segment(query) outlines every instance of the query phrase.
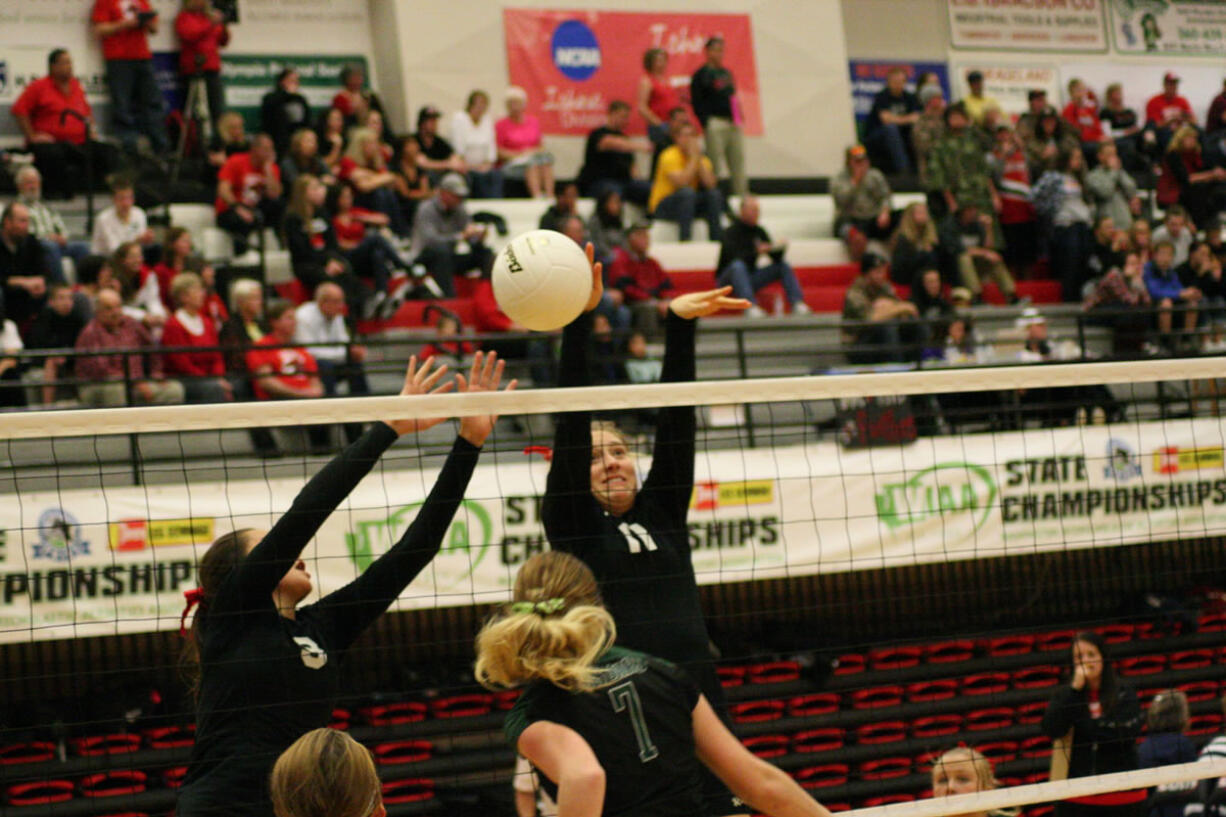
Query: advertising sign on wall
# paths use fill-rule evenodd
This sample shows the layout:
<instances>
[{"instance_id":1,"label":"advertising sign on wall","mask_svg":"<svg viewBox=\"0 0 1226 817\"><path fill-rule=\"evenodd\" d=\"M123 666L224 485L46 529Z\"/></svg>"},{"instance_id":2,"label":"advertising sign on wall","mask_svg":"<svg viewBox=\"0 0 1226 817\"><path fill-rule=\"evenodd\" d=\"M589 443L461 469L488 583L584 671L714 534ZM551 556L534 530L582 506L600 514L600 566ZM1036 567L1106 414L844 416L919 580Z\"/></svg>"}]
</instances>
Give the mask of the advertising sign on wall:
<instances>
[{"instance_id":1,"label":"advertising sign on wall","mask_svg":"<svg viewBox=\"0 0 1226 817\"><path fill-rule=\"evenodd\" d=\"M951 69L951 82L954 87L954 99L962 98L969 90L966 81L967 74L976 69L984 75L984 94L996 100L1006 114L1021 114L1028 109L1028 92L1033 89L1046 90L1049 101L1056 101L1062 99L1061 76L1057 66L1041 64L1004 64L994 61L962 61Z\"/></svg>"},{"instance_id":2,"label":"advertising sign on wall","mask_svg":"<svg viewBox=\"0 0 1226 817\"><path fill-rule=\"evenodd\" d=\"M278 73L286 67L297 68L300 78L300 91L316 112L327 109L340 87L339 76L342 69L349 64L361 65L369 77L366 57L359 55L315 56L285 55L223 55L221 73L225 90L226 108L241 112L250 130L259 128L258 117L262 96L272 90Z\"/></svg>"},{"instance_id":3,"label":"advertising sign on wall","mask_svg":"<svg viewBox=\"0 0 1226 817\"><path fill-rule=\"evenodd\" d=\"M1226 3L1219 0L1113 0L1111 25L1115 50L1119 53L1160 56L1221 56L1226 53Z\"/></svg>"},{"instance_id":4,"label":"advertising sign on wall","mask_svg":"<svg viewBox=\"0 0 1226 817\"><path fill-rule=\"evenodd\" d=\"M539 118L543 133L583 135L604 123L608 104L615 99L635 104L639 79L644 75L642 59L647 48L664 48L669 55L668 81L678 92L683 104L688 103L690 77L704 62L704 44L710 36L722 36L725 42L724 65L733 73L743 130L750 135L761 135L763 126L750 16L746 14L684 14L504 9L503 19L510 80L528 93L528 111ZM635 115L632 127L642 132L644 125L642 118Z\"/></svg>"},{"instance_id":5,"label":"advertising sign on wall","mask_svg":"<svg viewBox=\"0 0 1226 817\"><path fill-rule=\"evenodd\" d=\"M947 4L951 43L954 48L985 50L1007 49L1029 51L1082 52L1106 52L1104 0L1062 0L1058 2L1036 2L1032 0L949 0Z\"/></svg>"}]
</instances>

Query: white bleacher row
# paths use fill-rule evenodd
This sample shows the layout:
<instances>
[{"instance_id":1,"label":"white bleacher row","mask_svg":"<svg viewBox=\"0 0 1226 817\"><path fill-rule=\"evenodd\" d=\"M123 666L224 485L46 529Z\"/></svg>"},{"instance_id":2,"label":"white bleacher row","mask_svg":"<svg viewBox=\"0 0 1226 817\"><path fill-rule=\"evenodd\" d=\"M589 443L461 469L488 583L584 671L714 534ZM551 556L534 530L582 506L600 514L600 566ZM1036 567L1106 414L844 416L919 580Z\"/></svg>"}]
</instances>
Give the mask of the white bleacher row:
<instances>
[{"instance_id":1,"label":"white bleacher row","mask_svg":"<svg viewBox=\"0 0 1226 817\"><path fill-rule=\"evenodd\" d=\"M847 263L847 257L841 241L833 238L834 206L829 195L772 195L759 197L762 223L775 239L787 239L790 243L788 259L796 267L808 267ZM718 243L707 241L706 223L697 219L694 225L695 241L679 243L676 224L657 220L651 227L652 253L666 269L686 270L713 269L718 255ZM170 223L189 229L199 251L214 264L232 261L232 243L228 235L216 227L213 206L204 204L170 204ZM508 232L506 237L492 232L488 242L497 251L514 236L536 228L549 202L529 199L473 199L466 202L470 212L487 212L496 214L505 220ZM281 249L269 233L265 258L267 283L274 284L288 282L293 276L287 252ZM921 194L908 193L894 195L894 206L900 208L923 198ZM589 217L595 205L593 199L581 199L578 210L583 219ZM627 224L640 213L630 206L625 218ZM739 202L730 202L734 210Z\"/></svg>"}]
</instances>

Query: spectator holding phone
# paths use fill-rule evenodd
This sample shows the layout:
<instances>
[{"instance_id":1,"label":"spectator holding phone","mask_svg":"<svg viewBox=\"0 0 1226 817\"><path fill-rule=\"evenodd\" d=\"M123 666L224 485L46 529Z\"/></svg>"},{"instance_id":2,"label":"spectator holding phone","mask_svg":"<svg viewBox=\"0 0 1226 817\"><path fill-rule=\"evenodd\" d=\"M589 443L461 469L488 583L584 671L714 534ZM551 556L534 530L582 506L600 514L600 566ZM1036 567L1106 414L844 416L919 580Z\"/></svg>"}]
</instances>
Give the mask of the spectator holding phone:
<instances>
[{"instance_id":1,"label":"spectator holding phone","mask_svg":"<svg viewBox=\"0 0 1226 817\"><path fill-rule=\"evenodd\" d=\"M125 149L137 153L140 137L146 137L150 150L159 155L166 153L169 146L163 122L164 110L162 97L155 78L148 35L158 33L159 19L148 0L95 0L91 16L94 35L101 40L106 66L106 79L111 95L114 128Z\"/></svg>"}]
</instances>

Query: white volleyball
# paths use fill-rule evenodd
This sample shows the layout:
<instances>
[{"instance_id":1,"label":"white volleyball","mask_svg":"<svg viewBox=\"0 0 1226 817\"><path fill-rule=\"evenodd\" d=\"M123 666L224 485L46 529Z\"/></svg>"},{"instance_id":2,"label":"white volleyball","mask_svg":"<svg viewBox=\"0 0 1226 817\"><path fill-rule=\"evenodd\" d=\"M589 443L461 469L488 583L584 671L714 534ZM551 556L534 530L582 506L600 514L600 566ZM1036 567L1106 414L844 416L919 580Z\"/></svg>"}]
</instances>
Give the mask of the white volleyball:
<instances>
[{"instance_id":1,"label":"white volleyball","mask_svg":"<svg viewBox=\"0 0 1226 817\"><path fill-rule=\"evenodd\" d=\"M591 294L592 273L585 252L569 237L553 230L535 230L518 235L498 253L492 268L492 288L501 310L514 321L532 330L547 331L558 329L570 323L581 313Z\"/></svg>"}]
</instances>

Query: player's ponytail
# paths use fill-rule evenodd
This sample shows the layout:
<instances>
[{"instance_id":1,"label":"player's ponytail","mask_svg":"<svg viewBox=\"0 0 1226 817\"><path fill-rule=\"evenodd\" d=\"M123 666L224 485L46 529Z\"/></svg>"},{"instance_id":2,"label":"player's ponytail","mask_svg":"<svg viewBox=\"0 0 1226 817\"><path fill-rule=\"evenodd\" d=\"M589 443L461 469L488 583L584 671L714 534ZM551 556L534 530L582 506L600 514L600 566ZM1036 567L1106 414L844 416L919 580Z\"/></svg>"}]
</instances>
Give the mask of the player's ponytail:
<instances>
[{"instance_id":1,"label":"player's ponytail","mask_svg":"<svg viewBox=\"0 0 1226 817\"><path fill-rule=\"evenodd\" d=\"M534 556L525 563L517 576L513 602L502 609L483 627L476 640L477 656L475 674L478 681L487 687L497 689L515 687L541 678L570 691L587 691L598 685L594 664L616 639L616 628L612 617L601 605L594 576L585 564L569 554L552 551Z\"/></svg>"},{"instance_id":2,"label":"player's ponytail","mask_svg":"<svg viewBox=\"0 0 1226 817\"><path fill-rule=\"evenodd\" d=\"M277 759L270 776L269 787L275 817L369 817L379 811L382 804L380 782L369 751L345 733L329 728L318 728L300 737Z\"/></svg>"},{"instance_id":3,"label":"player's ponytail","mask_svg":"<svg viewBox=\"0 0 1226 817\"><path fill-rule=\"evenodd\" d=\"M180 658L180 666L183 677L194 694L198 694L200 678L200 630L206 620L209 608L221 585L246 554L248 541L252 529L238 529L218 537L201 558L197 566L197 589L184 593L187 601L181 620L181 629L185 638ZM194 607L195 611L190 628L185 628L186 620Z\"/></svg>"}]
</instances>

